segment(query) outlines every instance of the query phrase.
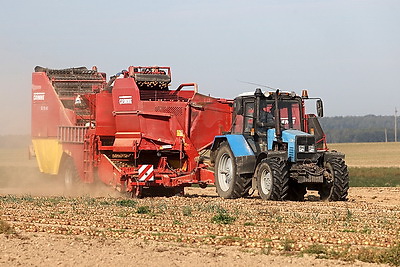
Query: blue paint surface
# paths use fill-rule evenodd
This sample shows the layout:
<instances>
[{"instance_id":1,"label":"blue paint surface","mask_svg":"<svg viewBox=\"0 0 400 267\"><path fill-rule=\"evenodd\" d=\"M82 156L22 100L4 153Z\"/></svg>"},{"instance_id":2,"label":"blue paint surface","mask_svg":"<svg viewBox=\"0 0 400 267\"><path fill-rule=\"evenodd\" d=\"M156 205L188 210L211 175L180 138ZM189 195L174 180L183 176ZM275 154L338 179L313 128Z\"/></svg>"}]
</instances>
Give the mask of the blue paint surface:
<instances>
[{"instance_id":1,"label":"blue paint surface","mask_svg":"<svg viewBox=\"0 0 400 267\"><path fill-rule=\"evenodd\" d=\"M312 135L298 130L283 130L282 133L282 141L288 144L288 160L292 162L295 162L296 158L296 136L308 136ZM276 141L275 130L276 129L269 129L267 133L267 136L268 150L272 150L272 146L274 141Z\"/></svg>"},{"instance_id":2,"label":"blue paint surface","mask_svg":"<svg viewBox=\"0 0 400 267\"><path fill-rule=\"evenodd\" d=\"M223 138L227 140L233 153L235 157L248 156L254 156L254 152L253 151L245 139L243 135L223 135L219 136L216 136L214 140L216 139Z\"/></svg>"}]
</instances>

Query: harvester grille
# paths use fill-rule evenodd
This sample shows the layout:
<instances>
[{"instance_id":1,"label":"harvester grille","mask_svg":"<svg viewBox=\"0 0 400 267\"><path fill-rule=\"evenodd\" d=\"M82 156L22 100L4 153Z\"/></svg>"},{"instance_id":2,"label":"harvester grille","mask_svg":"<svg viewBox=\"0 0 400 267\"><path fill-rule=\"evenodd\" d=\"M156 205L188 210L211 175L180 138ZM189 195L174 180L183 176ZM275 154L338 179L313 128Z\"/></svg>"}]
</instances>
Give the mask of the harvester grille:
<instances>
[{"instance_id":1,"label":"harvester grille","mask_svg":"<svg viewBox=\"0 0 400 267\"><path fill-rule=\"evenodd\" d=\"M166 106L156 106L155 109L156 112L160 112L173 114L177 116L182 116L183 114L183 109L182 107Z\"/></svg>"}]
</instances>

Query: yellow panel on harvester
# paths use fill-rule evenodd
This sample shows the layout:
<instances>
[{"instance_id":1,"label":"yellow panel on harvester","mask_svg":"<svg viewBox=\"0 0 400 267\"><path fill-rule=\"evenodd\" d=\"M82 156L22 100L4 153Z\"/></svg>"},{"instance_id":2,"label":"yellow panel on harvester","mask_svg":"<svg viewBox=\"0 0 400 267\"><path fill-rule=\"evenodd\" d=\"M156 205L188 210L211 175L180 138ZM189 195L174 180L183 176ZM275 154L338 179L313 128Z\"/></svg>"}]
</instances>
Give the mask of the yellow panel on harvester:
<instances>
[{"instance_id":1,"label":"yellow panel on harvester","mask_svg":"<svg viewBox=\"0 0 400 267\"><path fill-rule=\"evenodd\" d=\"M53 174L58 174L61 159L63 151L62 145L58 141L57 139L33 139L32 141L40 171L44 173Z\"/></svg>"}]
</instances>

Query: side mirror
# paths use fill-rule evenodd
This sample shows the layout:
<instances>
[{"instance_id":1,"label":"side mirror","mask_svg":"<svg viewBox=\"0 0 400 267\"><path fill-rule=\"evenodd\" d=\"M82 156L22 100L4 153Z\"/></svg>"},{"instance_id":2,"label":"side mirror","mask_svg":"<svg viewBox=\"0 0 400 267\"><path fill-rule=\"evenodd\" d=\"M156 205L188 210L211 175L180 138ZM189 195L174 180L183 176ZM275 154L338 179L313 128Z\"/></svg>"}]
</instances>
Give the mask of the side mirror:
<instances>
[{"instance_id":1,"label":"side mirror","mask_svg":"<svg viewBox=\"0 0 400 267\"><path fill-rule=\"evenodd\" d=\"M318 99L316 102L317 116L319 117L323 117L324 113L323 112L323 103L321 99Z\"/></svg>"},{"instance_id":2,"label":"side mirror","mask_svg":"<svg viewBox=\"0 0 400 267\"><path fill-rule=\"evenodd\" d=\"M234 104L233 106L234 110L236 113L236 115L243 115L243 109L242 100L241 98L237 98L234 100Z\"/></svg>"}]
</instances>

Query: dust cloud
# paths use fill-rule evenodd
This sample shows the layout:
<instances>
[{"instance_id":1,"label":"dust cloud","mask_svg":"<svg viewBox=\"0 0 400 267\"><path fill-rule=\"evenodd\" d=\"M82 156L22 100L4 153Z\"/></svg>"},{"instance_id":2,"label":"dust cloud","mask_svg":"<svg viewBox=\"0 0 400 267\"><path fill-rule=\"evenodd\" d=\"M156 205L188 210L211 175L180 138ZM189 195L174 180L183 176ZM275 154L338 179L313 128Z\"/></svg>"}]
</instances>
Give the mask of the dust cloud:
<instances>
[{"instance_id":1,"label":"dust cloud","mask_svg":"<svg viewBox=\"0 0 400 267\"><path fill-rule=\"evenodd\" d=\"M0 144L0 195L20 195L43 196L69 196L114 197L122 196L120 193L105 185L99 182L92 184L80 184L79 187L72 191L66 191L63 180L56 175L51 175L40 173L35 157L29 158L29 152L30 136L2 136Z\"/></svg>"}]
</instances>

